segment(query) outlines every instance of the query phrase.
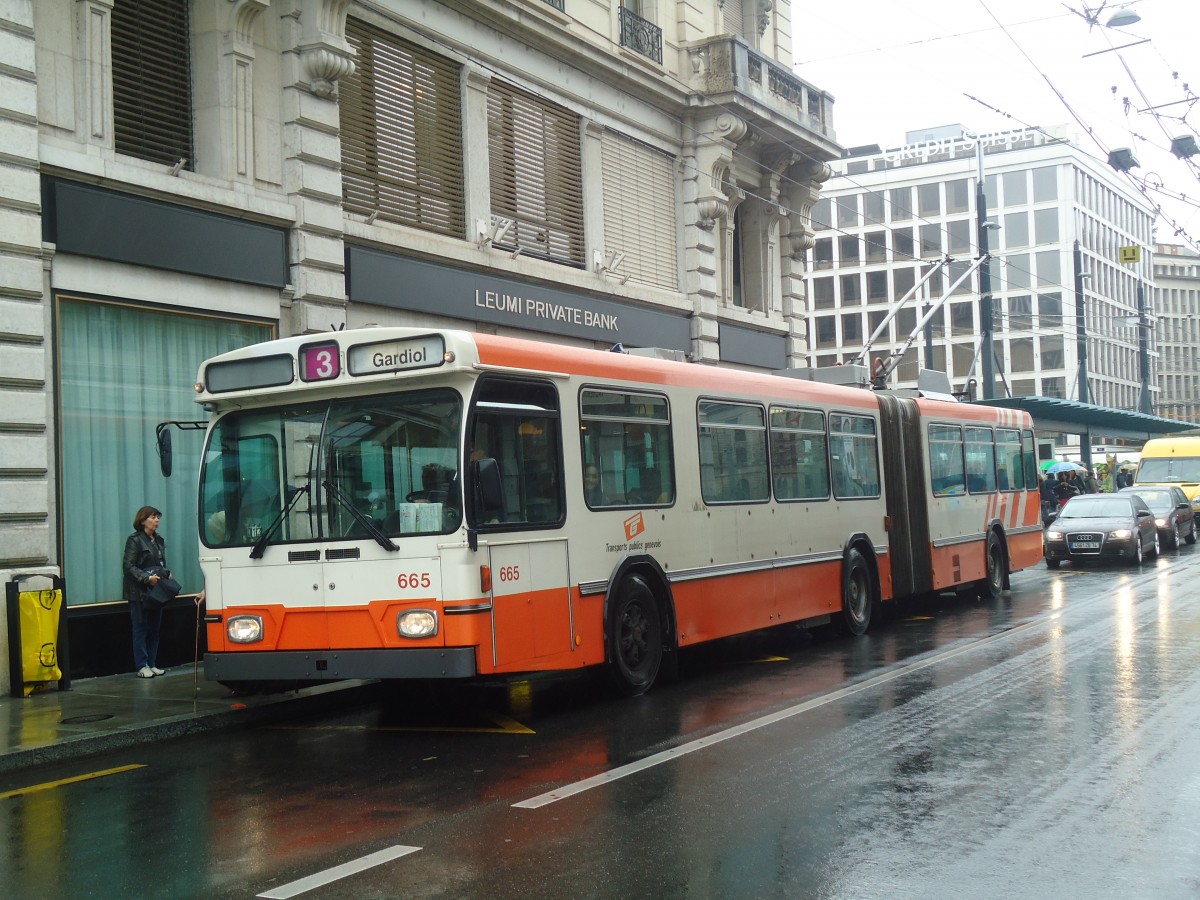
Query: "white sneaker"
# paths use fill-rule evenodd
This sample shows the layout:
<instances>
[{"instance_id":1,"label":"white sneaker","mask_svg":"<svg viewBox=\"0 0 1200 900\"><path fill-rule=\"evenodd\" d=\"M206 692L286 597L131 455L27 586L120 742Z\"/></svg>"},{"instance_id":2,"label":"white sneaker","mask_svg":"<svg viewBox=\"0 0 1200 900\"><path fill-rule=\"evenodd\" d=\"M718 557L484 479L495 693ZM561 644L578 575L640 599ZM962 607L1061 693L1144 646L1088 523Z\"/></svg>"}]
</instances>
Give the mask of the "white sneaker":
<instances>
[{"instance_id":1,"label":"white sneaker","mask_svg":"<svg viewBox=\"0 0 1200 900\"><path fill-rule=\"evenodd\" d=\"M150 678L154 677L155 673L149 666L144 666L137 672L137 676L141 678Z\"/></svg>"},{"instance_id":2,"label":"white sneaker","mask_svg":"<svg viewBox=\"0 0 1200 900\"><path fill-rule=\"evenodd\" d=\"M150 669L154 676L161 676L165 674L165 670L151 665Z\"/></svg>"}]
</instances>

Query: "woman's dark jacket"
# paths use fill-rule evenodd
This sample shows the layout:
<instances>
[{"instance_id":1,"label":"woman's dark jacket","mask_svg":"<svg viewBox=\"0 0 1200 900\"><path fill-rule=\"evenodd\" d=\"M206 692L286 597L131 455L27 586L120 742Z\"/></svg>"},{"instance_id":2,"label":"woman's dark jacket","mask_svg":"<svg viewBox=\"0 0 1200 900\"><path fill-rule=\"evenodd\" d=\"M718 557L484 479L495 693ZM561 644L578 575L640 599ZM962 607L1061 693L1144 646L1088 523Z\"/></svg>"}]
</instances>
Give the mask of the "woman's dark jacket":
<instances>
[{"instance_id":1,"label":"woman's dark jacket","mask_svg":"<svg viewBox=\"0 0 1200 900\"><path fill-rule=\"evenodd\" d=\"M148 587L149 574L146 570L153 566L166 566L164 538L156 534L153 539L143 530L139 529L128 537L125 547L123 561L124 582L123 593L124 599L130 602L140 602L143 590Z\"/></svg>"}]
</instances>

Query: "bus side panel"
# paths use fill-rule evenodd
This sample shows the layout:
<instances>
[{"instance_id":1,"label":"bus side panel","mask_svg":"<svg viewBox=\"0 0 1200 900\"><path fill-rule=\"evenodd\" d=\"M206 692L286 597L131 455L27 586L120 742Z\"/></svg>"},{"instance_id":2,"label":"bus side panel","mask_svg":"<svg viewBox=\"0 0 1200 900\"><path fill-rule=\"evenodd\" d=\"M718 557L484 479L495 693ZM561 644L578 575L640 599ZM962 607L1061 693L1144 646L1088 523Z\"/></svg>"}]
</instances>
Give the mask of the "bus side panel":
<instances>
[{"instance_id":1,"label":"bus side panel","mask_svg":"<svg viewBox=\"0 0 1200 900\"><path fill-rule=\"evenodd\" d=\"M842 567L840 560L774 570L779 621L797 621L838 612L841 607L841 583Z\"/></svg>"},{"instance_id":2,"label":"bus side panel","mask_svg":"<svg viewBox=\"0 0 1200 900\"><path fill-rule=\"evenodd\" d=\"M931 545L933 590L940 590L980 580L986 577L985 542L981 534L980 540L953 544L949 546L937 547Z\"/></svg>"},{"instance_id":3,"label":"bus side panel","mask_svg":"<svg viewBox=\"0 0 1200 900\"><path fill-rule=\"evenodd\" d=\"M1035 531L1008 535L1009 571L1016 571L1034 566L1042 560L1044 551L1042 531L1040 527Z\"/></svg>"}]
</instances>

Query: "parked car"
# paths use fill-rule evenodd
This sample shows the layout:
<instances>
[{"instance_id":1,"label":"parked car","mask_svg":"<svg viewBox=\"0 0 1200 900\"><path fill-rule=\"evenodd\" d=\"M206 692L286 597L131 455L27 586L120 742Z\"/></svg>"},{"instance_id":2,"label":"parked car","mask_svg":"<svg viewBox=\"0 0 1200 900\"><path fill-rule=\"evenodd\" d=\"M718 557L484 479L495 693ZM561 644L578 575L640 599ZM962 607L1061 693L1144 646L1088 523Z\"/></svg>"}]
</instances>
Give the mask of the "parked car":
<instances>
[{"instance_id":1,"label":"parked car","mask_svg":"<svg viewBox=\"0 0 1200 900\"><path fill-rule=\"evenodd\" d=\"M1154 514L1161 542L1173 549L1179 547L1181 536L1188 544L1195 544L1197 537L1196 515L1187 496L1181 488L1171 486L1151 485L1124 487L1119 493L1132 493L1141 497Z\"/></svg>"},{"instance_id":2,"label":"parked car","mask_svg":"<svg viewBox=\"0 0 1200 900\"><path fill-rule=\"evenodd\" d=\"M1140 565L1147 554L1157 557L1160 545L1154 514L1141 497L1132 493L1080 495L1069 500L1054 521L1044 530L1044 553L1048 568L1057 568L1062 561L1083 562L1105 559L1127 560Z\"/></svg>"}]
</instances>

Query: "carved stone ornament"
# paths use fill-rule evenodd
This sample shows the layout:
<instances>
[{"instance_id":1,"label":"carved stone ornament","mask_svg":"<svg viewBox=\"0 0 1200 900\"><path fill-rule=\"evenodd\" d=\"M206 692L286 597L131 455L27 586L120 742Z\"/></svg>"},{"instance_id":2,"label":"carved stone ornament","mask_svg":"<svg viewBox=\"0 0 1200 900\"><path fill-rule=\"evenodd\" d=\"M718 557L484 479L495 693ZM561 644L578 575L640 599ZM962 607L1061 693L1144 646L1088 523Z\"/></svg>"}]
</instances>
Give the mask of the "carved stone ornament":
<instances>
[{"instance_id":1,"label":"carved stone ornament","mask_svg":"<svg viewBox=\"0 0 1200 900\"><path fill-rule=\"evenodd\" d=\"M704 231L711 231L715 225L716 221L726 215L728 211L728 201L723 197L712 195L700 198L697 202L697 213L698 217L697 226Z\"/></svg>"},{"instance_id":2,"label":"carved stone ornament","mask_svg":"<svg viewBox=\"0 0 1200 900\"><path fill-rule=\"evenodd\" d=\"M253 43L253 29L262 12L270 8L270 0L228 0L232 30L240 40L249 43Z\"/></svg>"},{"instance_id":3,"label":"carved stone ornament","mask_svg":"<svg viewBox=\"0 0 1200 900\"><path fill-rule=\"evenodd\" d=\"M770 13L774 5L773 0L760 0L759 7L758 30L758 36L763 36L770 22Z\"/></svg>"},{"instance_id":4,"label":"carved stone ornament","mask_svg":"<svg viewBox=\"0 0 1200 900\"><path fill-rule=\"evenodd\" d=\"M336 95L337 82L341 79L352 75L355 70L354 60L348 54L325 44L300 48L301 57L309 75L313 92L322 97L329 99Z\"/></svg>"}]
</instances>

